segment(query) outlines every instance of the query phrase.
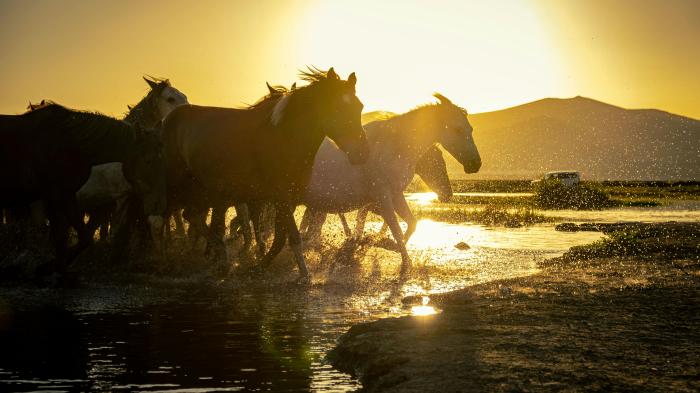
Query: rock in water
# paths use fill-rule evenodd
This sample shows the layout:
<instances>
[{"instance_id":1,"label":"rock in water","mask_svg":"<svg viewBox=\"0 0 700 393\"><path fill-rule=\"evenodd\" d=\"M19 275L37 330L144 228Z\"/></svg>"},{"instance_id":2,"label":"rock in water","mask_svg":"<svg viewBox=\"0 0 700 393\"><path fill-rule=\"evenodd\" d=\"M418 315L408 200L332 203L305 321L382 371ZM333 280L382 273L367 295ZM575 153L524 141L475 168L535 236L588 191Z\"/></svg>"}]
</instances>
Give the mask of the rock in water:
<instances>
[{"instance_id":1,"label":"rock in water","mask_svg":"<svg viewBox=\"0 0 700 393\"><path fill-rule=\"evenodd\" d=\"M470 248L470 247L467 243L463 242L460 242L456 244L455 243L454 247L460 250L469 250Z\"/></svg>"}]
</instances>

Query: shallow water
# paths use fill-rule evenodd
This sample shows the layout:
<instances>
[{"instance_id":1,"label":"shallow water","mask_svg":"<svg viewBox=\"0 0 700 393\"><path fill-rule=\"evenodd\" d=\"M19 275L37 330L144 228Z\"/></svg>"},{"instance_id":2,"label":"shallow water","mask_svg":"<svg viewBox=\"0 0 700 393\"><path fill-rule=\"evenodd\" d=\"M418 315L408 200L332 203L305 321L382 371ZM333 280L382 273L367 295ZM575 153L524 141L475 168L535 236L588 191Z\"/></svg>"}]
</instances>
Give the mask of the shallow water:
<instances>
[{"instance_id":1,"label":"shallow water","mask_svg":"<svg viewBox=\"0 0 700 393\"><path fill-rule=\"evenodd\" d=\"M360 387L354 379L335 370L324 361L324 356L341 334L354 324L389 316L431 313L430 303L414 308L402 305L401 298L410 295L425 295L453 290L477 283L535 273L538 261L561 254L571 246L589 243L601 237L600 233L577 233L555 232L552 224L512 229L422 221L407 246L414 260L415 272L405 282L398 278L400 259L396 253L379 247L362 246L350 260L344 257L339 223L333 216L327 225L324 246L306 251L314 278L313 286L306 288L288 284L294 278L288 254L281 255L278 269L291 272L281 280L261 284L245 282L217 286L155 287L118 287L103 285L79 289L3 289L0 294L0 391L57 391L80 390L197 392L202 391L351 391ZM686 212L646 208L634 217L686 217ZM627 214L626 209L621 212L571 212L572 221L585 221L591 215L613 218ZM369 222L367 232L379 230L380 222ZM466 250L457 249L455 245L462 242L470 247Z\"/></svg>"}]
</instances>

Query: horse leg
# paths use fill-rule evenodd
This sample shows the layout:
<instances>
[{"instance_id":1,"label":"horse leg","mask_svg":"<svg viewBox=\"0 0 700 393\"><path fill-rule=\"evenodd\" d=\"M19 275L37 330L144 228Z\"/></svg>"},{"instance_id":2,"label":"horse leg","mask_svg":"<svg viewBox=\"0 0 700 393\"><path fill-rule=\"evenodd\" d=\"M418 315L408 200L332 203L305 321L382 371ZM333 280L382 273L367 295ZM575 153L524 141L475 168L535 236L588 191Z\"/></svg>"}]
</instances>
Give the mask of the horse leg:
<instances>
[{"instance_id":1,"label":"horse leg","mask_svg":"<svg viewBox=\"0 0 700 393\"><path fill-rule=\"evenodd\" d=\"M182 212L180 209L176 209L172 214L173 219L175 224L175 235L180 238L184 238L185 234L184 225L182 217Z\"/></svg>"},{"instance_id":2,"label":"horse leg","mask_svg":"<svg viewBox=\"0 0 700 393\"><path fill-rule=\"evenodd\" d=\"M119 262L125 254L128 245L131 229L135 219L131 205L133 204L133 196L126 196L117 200L115 211L113 215L111 235L112 244L111 263Z\"/></svg>"},{"instance_id":3,"label":"horse leg","mask_svg":"<svg viewBox=\"0 0 700 393\"><path fill-rule=\"evenodd\" d=\"M86 230L89 236L94 237L95 232L99 227L100 231L100 239L102 240L106 239L106 236L103 236L103 232L104 220L105 220L104 213L101 208L96 208L91 210L87 210L86 212L88 216L88 221L85 225Z\"/></svg>"},{"instance_id":4,"label":"horse leg","mask_svg":"<svg viewBox=\"0 0 700 393\"><path fill-rule=\"evenodd\" d=\"M276 222L282 222L288 236L289 242L294 254L298 267L300 276L299 281L309 281L310 277L304 258L302 241L294 217L294 210L290 204L287 201L276 204ZM277 230L276 233L275 241L277 241Z\"/></svg>"},{"instance_id":5,"label":"horse leg","mask_svg":"<svg viewBox=\"0 0 700 393\"><path fill-rule=\"evenodd\" d=\"M344 213L338 213L339 218L343 227L344 233L346 236L346 238L351 238L352 236L352 232L349 226L345 216Z\"/></svg>"},{"instance_id":6,"label":"horse leg","mask_svg":"<svg viewBox=\"0 0 700 393\"><path fill-rule=\"evenodd\" d=\"M319 241L320 239L322 228L327 216L325 212L311 208L307 208L301 222L302 229L304 233L303 237L305 241L311 242Z\"/></svg>"},{"instance_id":7,"label":"horse leg","mask_svg":"<svg viewBox=\"0 0 700 393\"><path fill-rule=\"evenodd\" d=\"M70 249L70 253L68 261L72 261L82 251L94 243L94 231L90 232L84 220L85 216L84 212L78 208L74 193L72 197L68 197L64 206L64 211L68 218L69 225L74 228L78 235L78 243Z\"/></svg>"},{"instance_id":8,"label":"horse leg","mask_svg":"<svg viewBox=\"0 0 700 393\"><path fill-rule=\"evenodd\" d=\"M306 238L307 233L312 222L316 212L313 208L307 206L302 217L302 219L299 226L299 230L303 237Z\"/></svg>"},{"instance_id":9,"label":"horse leg","mask_svg":"<svg viewBox=\"0 0 700 393\"><path fill-rule=\"evenodd\" d=\"M244 244L241 253L247 252L250 248L252 244L252 240L253 236L250 225L250 214L249 210L248 205L244 204L235 204L234 207L236 211L236 218L231 220L231 234L233 238L237 230L236 226L240 227L243 235L244 240ZM236 220L236 225L234 224L234 220Z\"/></svg>"},{"instance_id":10,"label":"horse leg","mask_svg":"<svg viewBox=\"0 0 700 393\"><path fill-rule=\"evenodd\" d=\"M394 239L396 243L402 258L401 274L406 274L411 267L411 261L407 251L403 237L403 233L399 224L391 199L387 196L386 198L381 198L378 204L379 212L384 220L388 225Z\"/></svg>"},{"instance_id":11,"label":"horse leg","mask_svg":"<svg viewBox=\"0 0 700 393\"><path fill-rule=\"evenodd\" d=\"M409 239L415 231L417 226L417 221L415 217L412 213L403 193L397 194L393 197L393 202L394 208L396 212L407 224L407 229L403 236L403 241L407 243Z\"/></svg>"},{"instance_id":12,"label":"horse leg","mask_svg":"<svg viewBox=\"0 0 700 393\"><path fill-rule=\"evenodd\" d=\"M215 260L223 258L224 264L228 262L224 240L225 226L225 215L228 208L228 204L222 203L217 203L212 209L212 216L207 238L207 248L213 251Z\"/></svg>"},{"instance_id":13,"label":"horse leg","mask_svg":"<svg viewBox=\"0 0 700 393\"><path fill-rule=\"evenodd\" d=\"M187 234L190 244L191 251L195 251L199 238L203 236L206 237L208 230L206 223L206 217L208 212L208 208L203 208L197 209L194 207L188 207L182 210L182 216L189 224Z\"/></svg>"},{"instance_id":14,"label":"horse leg","mask_svg":"<svg viewBox=\"0 0 700 393\"><path fill-rule=\"evenodd\" d=\"M55 258L51 265L49 266L50 272L63 272L67 266L68 262L67 247L69 224L63 210L64 205L54 200L48 201L48 214L50 226L49 228L50 238L55 251Z\"/></svg>"},{"instance_id":15,"label":"horse leg","mask_svg":"<svg viewBox=\"0 0 700 393\"><path fill-rule=\"evenodd\" d=\"M289 206L283 210L286 217L285 218L288 222L287 226L288 228L289 242L295 256L300 275L299 280L303 282L307 282L310 281L310 276L304 258L302 241L293 214L294 210Z\"/></svg>"},{"instance_id":16,"label":"horse leg","mask_svg":"<svg viewBox=\"0 0 700 393\"><path fill-rule=\"evenodd\" d=\"M263 234L263 229L261 225L261 217L262 211L261 206L257 203L252 203L248 205L249 215L251 221L253 226L253 233L255 238L257 249L258 258L262 258L265 254L266 243Z\"/></svg>"},{"instance_id":17,"label":"horse leg","mask_svg":"<svg viewBox=\"0 0 700 393\"><path fill-rule=\"evenodd\" d=\"M370 209L369 206L364 206L358 210L356 221L355 234L355 240L360 241L363 235L366 219Z\"/></svg>"},{"instance_id":18,"label":"horse leg","mask_svg":"<svg viewBox=\"0 0 700 393\"><path fill-rule=\"evenodd\" d=\"M271 246L267 253L264 256L261 262L262 267L270 264L275 257L281 252L286 242L288 234L288 230L287 226L289 223L283 211L287 209L285 204L277 203L275 205L276 210L274 226L275 228L273 241Z\"/></svg>"},{"instance_id":19,"label":"horse leg","mask_svg":"<svg viewBox=\"0 0 700 393\"><path fill-rule=\"evenodd\" d=\"M111 205L109 209L105 209L103 213L102 220L99 227L99 234L100 240L104 240L108 239L109 235L109 230L111 218L112 218L113 207Z\"/></svg>"}]
</instances>

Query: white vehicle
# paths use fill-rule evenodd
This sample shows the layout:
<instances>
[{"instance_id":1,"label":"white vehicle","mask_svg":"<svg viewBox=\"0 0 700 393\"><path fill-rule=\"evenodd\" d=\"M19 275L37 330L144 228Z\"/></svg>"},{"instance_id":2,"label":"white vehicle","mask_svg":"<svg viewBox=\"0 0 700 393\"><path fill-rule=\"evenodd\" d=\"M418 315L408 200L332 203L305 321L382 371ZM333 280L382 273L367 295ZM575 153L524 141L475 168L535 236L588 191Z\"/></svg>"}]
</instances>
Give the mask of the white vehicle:
<instances>
[{"instance_id":1,"label":"white vehicle","mask_svg":"<svg viewBox=\"0 0 700 393\"><path fill-rule=\"evenodd\" d=\"M552 171L545 173L542 179L535 180L531 183L535 184L542 181L557 180L561 182L564 186L571 187L577 186L580 182L580 176L579 172L575 171Z\"/></svg>"}]
</instances>

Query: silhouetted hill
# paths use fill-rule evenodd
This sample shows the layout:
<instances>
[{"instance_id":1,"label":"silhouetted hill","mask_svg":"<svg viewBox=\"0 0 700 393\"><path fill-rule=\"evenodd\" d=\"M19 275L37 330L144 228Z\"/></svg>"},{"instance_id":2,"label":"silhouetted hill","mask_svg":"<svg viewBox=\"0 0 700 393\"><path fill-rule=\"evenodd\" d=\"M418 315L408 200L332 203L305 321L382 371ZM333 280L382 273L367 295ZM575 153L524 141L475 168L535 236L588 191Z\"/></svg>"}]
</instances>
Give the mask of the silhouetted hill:
<instances>
[{"instance_id":1,"label":"silhouetted hill","mask_svg":"<svg viewBox=\"0 0 700 393\"><path fill-rule=\"evenodd\" d=\"M390 118L396 115L396 113L387 111L371 111L373 112L362 113L362 123L365 124L375 121Z\"/></svg>"},{"instance_id":2,"label":"silhouetted hill","mask_svg":"<svg viewBox=\"0 0 700 393\"><path fill-rule=\"evenodd\" d=\"M470 121L474 128L474 136L482 157L483 166L478 174L465 175L458 164L449 157L448 169L452 178L486 179L521 179L534 178L549 170L573 169L580 171L585 179L695 180L700 179L700 121L654 109L629 110L584 97L576 97L569 99L557 99L549 98L498 111L469 115Z\"/></svg>"},{"instance_id":3,"label":"silhouetted hill","mask_svg":"<svg viewBox=\"0 0 700 393\"><path fill-rule=\"evenodd\" d=\"M482 156L483 165L478 178L532 178L547 170L574 169L581 171L584 177L590 179L653 179L694 180L700 178L700 121L657 110L628 110L584 97L577 97L569 99L545 99L499 111L470 115L470 120L475 130L474 136ZM458 175L460 167L451 165L450 169Z\"/></svg>"}]
</instances>

